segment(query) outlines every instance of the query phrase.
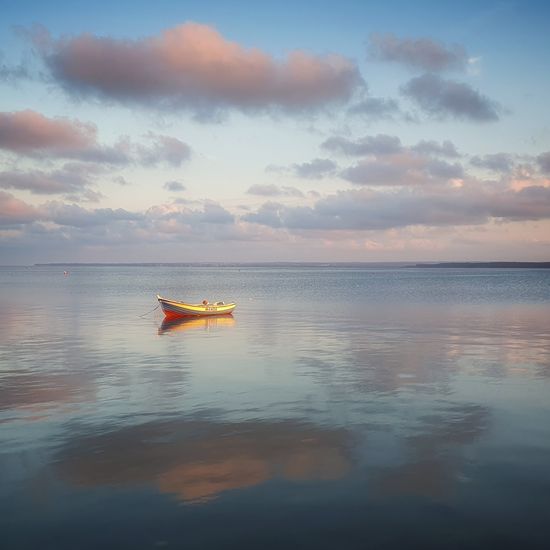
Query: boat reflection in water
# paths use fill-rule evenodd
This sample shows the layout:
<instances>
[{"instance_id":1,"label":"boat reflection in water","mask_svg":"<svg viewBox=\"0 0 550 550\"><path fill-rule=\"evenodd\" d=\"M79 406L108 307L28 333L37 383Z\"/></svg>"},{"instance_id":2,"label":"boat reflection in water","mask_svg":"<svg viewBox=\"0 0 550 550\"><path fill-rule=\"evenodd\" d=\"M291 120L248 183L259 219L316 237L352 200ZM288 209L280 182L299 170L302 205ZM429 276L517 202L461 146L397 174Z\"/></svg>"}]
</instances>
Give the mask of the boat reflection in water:
<instances>
[{"instance_id":1,"label":"boat reflection in water","mask_svg":"<svg viewBox=\"0 0 550 550\"><path fill-rule=\"evenodd\" d=\"M166 333L184 331L196 329L208 330L220 328L231 327L235 325L235 318L230 314L225 314L221 315L214 315L206 317L191 317L175 319L170 319L165 318L162 322L158 330L158 334L161 335Z\"/></svg>"}]
</instances>

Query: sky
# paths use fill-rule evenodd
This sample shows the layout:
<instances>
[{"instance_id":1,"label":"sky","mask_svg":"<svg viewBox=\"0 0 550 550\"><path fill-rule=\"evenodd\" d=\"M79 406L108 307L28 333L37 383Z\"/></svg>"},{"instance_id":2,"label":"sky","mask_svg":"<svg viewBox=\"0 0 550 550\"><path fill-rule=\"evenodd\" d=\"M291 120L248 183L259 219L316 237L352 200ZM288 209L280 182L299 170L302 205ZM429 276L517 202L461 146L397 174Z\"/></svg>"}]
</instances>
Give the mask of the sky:
<instances>
[{"instance_id":1,"label":"sky","mask_svg":"<svg viewBox=\"0 0 550 550\"><path fill-rule=\"evenodd\" d=\"M117 2L0 0L0 266L52 262L292 262L479 261L549 261L550 255L550 5L542 1L372 1L250 2L121 1Z\"/></svg>"}]
</instances>

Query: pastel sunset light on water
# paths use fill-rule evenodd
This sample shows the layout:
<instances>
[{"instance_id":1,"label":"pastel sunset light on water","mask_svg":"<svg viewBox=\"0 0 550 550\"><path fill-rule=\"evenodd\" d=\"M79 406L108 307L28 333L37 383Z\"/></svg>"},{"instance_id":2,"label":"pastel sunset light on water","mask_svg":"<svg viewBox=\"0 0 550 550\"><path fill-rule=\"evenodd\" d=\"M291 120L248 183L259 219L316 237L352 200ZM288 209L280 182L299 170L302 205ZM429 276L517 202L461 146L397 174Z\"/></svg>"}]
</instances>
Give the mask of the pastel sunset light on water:
<instances>
[{"instance_id":1,"label":"pastel sunset light on water","mask_svg":"<svg viewBox=\"0 0 550 550\"><path fill-rule=\"evenodd\" d=\"M545 261L550 249L550 117L548 109L550 37L548 27L550 8L543 2L466 1L454 4L428 1L272 3L250 2L136 2L98 3L4 1L0 26L0 265L52 262L254 262L277 261L347 262L414 261Z\"/></svg>"}]
</instances>

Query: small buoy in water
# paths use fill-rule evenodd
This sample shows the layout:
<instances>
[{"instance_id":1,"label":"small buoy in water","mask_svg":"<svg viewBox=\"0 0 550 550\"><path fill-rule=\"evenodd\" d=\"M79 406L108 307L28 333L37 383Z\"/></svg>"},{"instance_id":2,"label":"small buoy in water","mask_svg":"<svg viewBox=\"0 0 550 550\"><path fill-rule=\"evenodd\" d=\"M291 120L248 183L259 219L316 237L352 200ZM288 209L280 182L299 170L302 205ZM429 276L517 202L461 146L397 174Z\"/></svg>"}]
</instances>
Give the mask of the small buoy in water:
<instances>
[{"instance_id":1,"label":"small buoy in water","mask_svg":"<svg viewBox=\"0 0 550 550\"><path fill-rule=\"evenodd\" d=\"M68 271L64 271L64 275L65 277L69 275L69 272Z\"/></svg>"}]
</instances>

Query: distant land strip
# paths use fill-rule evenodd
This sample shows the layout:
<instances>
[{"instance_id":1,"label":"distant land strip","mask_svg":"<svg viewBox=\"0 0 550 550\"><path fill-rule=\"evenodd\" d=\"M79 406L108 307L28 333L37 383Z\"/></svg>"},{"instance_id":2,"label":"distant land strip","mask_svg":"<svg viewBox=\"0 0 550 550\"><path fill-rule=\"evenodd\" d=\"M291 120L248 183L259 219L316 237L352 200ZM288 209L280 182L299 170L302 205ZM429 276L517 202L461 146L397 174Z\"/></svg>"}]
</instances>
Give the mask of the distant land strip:
<instances>
[{"instance_id":1,"label":"distant land strip","mask_svg":"<svg viewBox=\"0 0 550 550\"><path fill-rule=\"evenodd\" d=\"M419 263L405 267L424 268L506 268L519 268L550 269L550 262L509 262L502 261L498 262L452 262L430 263Z\"/></svg>"}]
</instances>

